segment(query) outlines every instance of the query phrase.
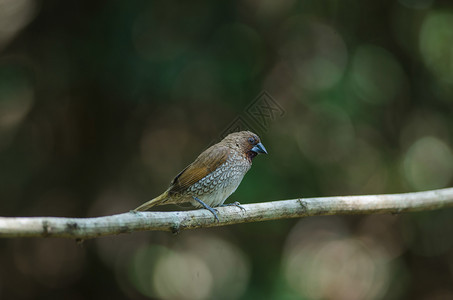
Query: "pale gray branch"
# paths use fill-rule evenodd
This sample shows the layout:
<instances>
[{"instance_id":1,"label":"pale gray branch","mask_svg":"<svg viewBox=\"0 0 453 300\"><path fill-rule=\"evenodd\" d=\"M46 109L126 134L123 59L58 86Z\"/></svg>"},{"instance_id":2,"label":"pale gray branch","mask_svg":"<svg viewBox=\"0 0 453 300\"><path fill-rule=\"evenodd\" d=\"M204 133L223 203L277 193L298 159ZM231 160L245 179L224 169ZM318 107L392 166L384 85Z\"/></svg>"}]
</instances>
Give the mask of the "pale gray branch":
<instances>
[{"instance_id":1,"label":"pale gray branch","mask_svg":"<svg viewBox=\"0 0 453 300\"><path fill-rule=\"evenodd\" d=\"M218 207L218 214L221 222L217 222L209 211L203 209L199 210L166 212L131 212L109 216L92 218L33 217L0 217L0 237L56 237L82 239L140 231L171 231L176 232L187 229L203 228L250 222L324 215L396 213L431 210L453 206L453 188L442 189L422 192L398 194L307 198L251 204L243 204L245 211L233 206L229 207Z\"/></svg>"}]
</instances>

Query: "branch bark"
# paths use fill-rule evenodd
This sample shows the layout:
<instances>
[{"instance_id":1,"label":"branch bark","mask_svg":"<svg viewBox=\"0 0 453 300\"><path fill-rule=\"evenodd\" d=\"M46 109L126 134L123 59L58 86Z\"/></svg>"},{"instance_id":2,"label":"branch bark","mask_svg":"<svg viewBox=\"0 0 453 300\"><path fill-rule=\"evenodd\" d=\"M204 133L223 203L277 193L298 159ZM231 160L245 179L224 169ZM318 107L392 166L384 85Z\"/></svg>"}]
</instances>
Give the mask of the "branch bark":
<instances>
[{"instance_id":1,"label":"branch bark","mask_svg":"<svg viewBox=\"0 0 453 300\"><path fill-rule=\"evenodd\" d=\"M209 211L203 209L199 210L166 212L131 212L109 216L90 218L34 217L0 217L0 237L6 238L27 237L57 237L64 238L85 239L138 231L168 231L177 232L181 230L214 227L242 223L323 215L367 214L398 213L431 210L453 206L453 188L412 193L377 195L327 197L317 198L307 198L242 205L245 211L233 206L217 208L220 220L218 223Z\"/></svg>"}]
</instances>

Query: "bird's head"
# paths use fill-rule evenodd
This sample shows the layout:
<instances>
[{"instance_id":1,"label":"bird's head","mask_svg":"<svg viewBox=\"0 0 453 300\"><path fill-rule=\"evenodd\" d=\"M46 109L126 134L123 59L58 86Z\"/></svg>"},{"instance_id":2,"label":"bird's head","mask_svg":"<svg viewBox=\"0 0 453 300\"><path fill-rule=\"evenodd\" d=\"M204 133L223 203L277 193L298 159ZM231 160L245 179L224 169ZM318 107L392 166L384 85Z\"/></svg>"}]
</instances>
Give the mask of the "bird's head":
<instances>
[{"instance_id":1,"label":"bird's head","mask_svg":"<svg viewBox=\"0 0 453 300\"><path fill-rule=\"evenodd\" d=\"M264 146L261 142L259 137L255 134L249 131L242 131L240 132L235 132L230 134L224 138L225 139L221 142L225 142L227 146L238 151L240 153L245 154L250 161L257 155L262 153L267 154L267 152Z\"/></svg>"}]
</instances>

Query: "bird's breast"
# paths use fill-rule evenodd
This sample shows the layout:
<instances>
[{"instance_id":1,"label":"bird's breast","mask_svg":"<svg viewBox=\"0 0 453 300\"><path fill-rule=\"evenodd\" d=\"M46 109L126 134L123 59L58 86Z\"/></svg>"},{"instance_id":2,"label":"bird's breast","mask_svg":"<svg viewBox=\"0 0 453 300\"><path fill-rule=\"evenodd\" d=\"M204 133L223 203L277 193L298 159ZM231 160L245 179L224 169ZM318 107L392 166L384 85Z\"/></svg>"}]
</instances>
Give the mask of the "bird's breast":
<instances>
[{"instance_id":1,"label":"bird's breast","mask_svg":"<svg viewBox=\"0 0 453 300\"><path fill-rule=\"evenodd\" d=\"M244 176L251 167L251 163L246 158L236 154L232 154L226 161L215 170L191 186L188 190L189 194L198 197L207 204L214 207L221 205L237 188L241 182ZM192 203L198 206L198 203Z\"/></svg>"}]
</instances>

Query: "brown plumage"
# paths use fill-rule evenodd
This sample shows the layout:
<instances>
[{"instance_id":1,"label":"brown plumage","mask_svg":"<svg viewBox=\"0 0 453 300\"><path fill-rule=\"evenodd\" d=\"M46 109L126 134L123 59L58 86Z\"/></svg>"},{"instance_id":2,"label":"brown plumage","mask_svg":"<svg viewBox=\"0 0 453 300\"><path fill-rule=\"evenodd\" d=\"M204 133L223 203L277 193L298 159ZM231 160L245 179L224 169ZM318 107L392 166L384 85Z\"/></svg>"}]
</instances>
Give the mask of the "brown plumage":
<instances>
[{"instance_id":1,"label":"brown plumage","mask_svg":"<svg viewBox=\"0 0 453 300\"><path fill-rule=\"evenodd\" d=\"M213 207L222 206L224 202L237 188L245 175L252 165L252 159L259 153L267 153L258 136L250 131L242 131L229 134L220 142L212 146L200 154L195 161L188 166L175 177L171 183L169 188L161 195L143 204L134 210L139 211L143 211L157 205L168 204L180 204L188 202L195 207L203 207L211 211L218 221L217 215ZM239 206L237 202L232 205Z\"/></svg>"}]
</instances>

